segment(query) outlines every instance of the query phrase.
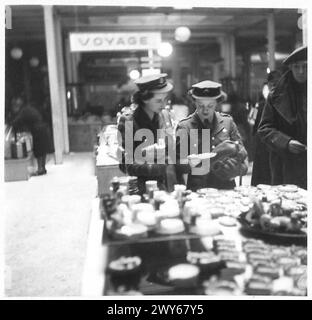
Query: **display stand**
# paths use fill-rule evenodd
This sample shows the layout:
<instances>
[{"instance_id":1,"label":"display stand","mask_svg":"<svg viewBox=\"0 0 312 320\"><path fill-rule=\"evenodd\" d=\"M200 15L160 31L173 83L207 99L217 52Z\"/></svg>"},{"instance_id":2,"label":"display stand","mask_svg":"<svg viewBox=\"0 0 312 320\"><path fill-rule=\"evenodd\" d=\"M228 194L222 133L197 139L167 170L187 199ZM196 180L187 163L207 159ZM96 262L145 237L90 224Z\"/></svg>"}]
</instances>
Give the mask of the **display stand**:
<instances>
[{"instance_id":1,"label":"display stand","mask_svg":"<svg viewBox=\"0 0 312 320\"><path fill-rule=\"evenodd\" d=\"M69 143L70 151L75 152L86 152L93 151L94 146L96 143L96 137L102 126L102 122L97 122L93 123L68 123L69 133Z\"/></svg>"},{"instance_id":2,"label":"display stand","mask_svg":"<svg viewBox=\"0 0 312 320\"><path fill-rule=\"evenodd\" d=\"M98 148L97 152L98 152L96 159L96 174L98 182L98 194L99 196L105 193L109 193L110 182L113 177L126 175L119 169L119 163L116 157L115 158L115 153L110 155L109 148L105 145L101 144Z\"/></svg>"}]
</instances>

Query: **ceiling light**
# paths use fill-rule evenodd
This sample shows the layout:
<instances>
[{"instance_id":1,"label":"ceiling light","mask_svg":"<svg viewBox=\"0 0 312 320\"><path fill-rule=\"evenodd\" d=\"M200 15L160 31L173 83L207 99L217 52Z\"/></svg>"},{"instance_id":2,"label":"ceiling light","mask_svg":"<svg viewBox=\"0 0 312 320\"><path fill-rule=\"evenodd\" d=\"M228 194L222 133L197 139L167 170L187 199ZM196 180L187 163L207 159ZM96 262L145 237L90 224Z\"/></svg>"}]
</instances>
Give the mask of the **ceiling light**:
<instances>
[{"instance_id":1,"label":"ceiling light","mask_svg":"<svg viewBox=\"0 0 312 320\"><path fill-rule=\"evenodd\" d=\"M130 78L133 80L135 80L139 78L140 76L140 72L138 70L134 69L135 70L131 70L129 74Z\"/></svg>"},{"instance_id":2,"label":"ceiling light","mask_svg":"<svg viewBox=\"0 0 312 320\"><path fill-rule=\"evenodd\" d=\"M172 54L173 50L173 48L171 44L167 42L162 42L159 47L157 51L160 56L163 57L168 57Z\"/></svg>"},{"instance_id":3,"label":"ceiling light","mask_svg":"<svg viewBox=\"0 0 312 320\"><path fill-rule=\"evenodd\" d=\"M18 47L14 47L14 49L13 47L10 53L12 58L16 60L18 60L22 57L23 53L22 49Z\"/></svg>"},{"instance_id":4,"label":"ceiling light","mask_svg":"<svg viewBox=\"0 0 312 320\"><path fill-rule=\"evenodd\" d=\"M191 34L191 32L189 28L184 26L181 26L175 29L175 39L178 41L182 42L186 42L190 38Z\"/></svg>"}]
</instances>

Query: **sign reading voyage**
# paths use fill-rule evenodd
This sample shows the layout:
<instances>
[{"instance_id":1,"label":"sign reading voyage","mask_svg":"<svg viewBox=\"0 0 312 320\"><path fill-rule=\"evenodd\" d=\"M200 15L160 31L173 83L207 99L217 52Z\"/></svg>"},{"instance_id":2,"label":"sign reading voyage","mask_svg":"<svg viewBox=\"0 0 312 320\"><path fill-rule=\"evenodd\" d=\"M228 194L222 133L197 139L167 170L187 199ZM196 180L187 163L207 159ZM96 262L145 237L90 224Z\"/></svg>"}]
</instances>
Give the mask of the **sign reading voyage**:
<instances>
[{"instance_id":1,"label":"sign reading voyage","mask_svg":"<svg viewBox=\"0 0 312 320\"><path fill-rule=\"evenodd\" d=\"M119 33L74 33L70 33L70 49L72 52L87 51L112 51L135 50L142 50L157 49L161 42L161 32L139 32L131 33L129 32Z\"/></svg>"}]
</instances>

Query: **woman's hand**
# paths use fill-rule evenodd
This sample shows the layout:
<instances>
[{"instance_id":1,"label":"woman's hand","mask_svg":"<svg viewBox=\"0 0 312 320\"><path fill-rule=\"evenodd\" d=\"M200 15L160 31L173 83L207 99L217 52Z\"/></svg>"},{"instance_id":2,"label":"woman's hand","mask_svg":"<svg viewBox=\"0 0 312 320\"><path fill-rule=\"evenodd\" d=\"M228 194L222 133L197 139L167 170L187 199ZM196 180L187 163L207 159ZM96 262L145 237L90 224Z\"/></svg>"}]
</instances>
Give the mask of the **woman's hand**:
<instances>
[{"instance_id":1,"label":"woman's hand","mask_svg":"<svg viewBox=\"0 0 312 320\"><path fill-rule=\"evenodd\" d=\"M197 156L199 155L193 154L188 156L189 165L193 168L197 166L197 165L201 163L202 160Z\"/></svg>"},{"instance_id":2,"label":"woman's hand","mask_svg":"<svg viewBox=\"0 0 312 320\"><path fill-rule=\"evenodd\" d=\"M165 145L154 144L144 148L145 153L146 151L146 156L147 162L154 162L154 160L161 163L162 165L164 158L165 160Z\"/></svg>"},{"instance_id":3,"label":"woman's hand","mask_svg":"<svg viewBox=\"0 0 312 320\"><path fill-rule=\"evenodd\" d=\"M306 146L298 141L293 139L294 140L290 140L288 144L288 149L291 153L298 154L299 154L305 151L307 148Z\"/></svg>"}]
</instances>

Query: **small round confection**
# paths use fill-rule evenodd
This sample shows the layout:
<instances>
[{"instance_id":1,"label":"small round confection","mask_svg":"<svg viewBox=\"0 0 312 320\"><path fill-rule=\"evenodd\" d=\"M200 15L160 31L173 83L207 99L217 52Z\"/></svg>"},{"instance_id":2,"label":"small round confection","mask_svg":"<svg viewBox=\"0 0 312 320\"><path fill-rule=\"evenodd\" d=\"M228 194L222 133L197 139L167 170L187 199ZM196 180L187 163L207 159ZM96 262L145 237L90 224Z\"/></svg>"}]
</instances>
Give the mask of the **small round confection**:
<instances>
[{"instance_id":1,"label":"small round confection","mask_svg":"<svg viewBox=\"0 0 312 320\"><path fill-rule=\"evenodd\" d=\"M170 199L160 205L159 210L162 216L162 217L166 217L171 218L176 217L180 215L180 208L178 202L174 199Z\"/></svg>"},{"instance_id":2,"label":"small round confection","mask_svg":"<svg viewBox=\"0 0 312 320\"><path fill-rule=\"evenodd\" d=\"M136 288L140 282L142 261L140 257L136 256L128 257L123 256L118 259L111 261L108 266L107 270L110 275L113 286L118 291L120 287L129 288Z\"/></svg>"},{"instance_id":3,"label":"small round confection","mask_svg":"<svg viewBox=\"0 0 312 320\"><path fill-rule=\"evenodd\" d=\"M136 213L137 212L141 211L145 212L149 212L154 211L153 205L149 203L139 203L132 206L132 211Z\"/></svg>"},{"instance_id":4,"label":"small round confection","mask_svg":"<svg viewBox=\"0 0 312 320\"><path fill-rule=\"evenodd\" d=\"M271 185L263 184L258 184L256 187L261 190L262 190L266 191L271 189L273 187Z\"/></svg>"},{"instance_id":5,"label":"small round confection","mask_svg":"<svg viewBox=\"0 0 312 320\"><path fill-rule=\"evenodd\" d=\"M163 219L162 221L161 219L159 226L157 230L158 233L163 234L174 234L183 232L185 229L183 222L181 219Z\"/></svg>"},{"instance_id":6,"label":"small round confection","mask_svg":"<svg viewBox=\"0 0 312 320\"><path fill-rule=\"evenodd\" d=\"M123 226L119 229L115 230L114 234L114 238L117 239L135 239L140 238L147 237L147 233L148 229L145 225L139 224L128 224L130 225L125 225Z\"/></svg>"},{"instance_id":7,"label":"small round confection","mask_svg":"<svg viewBox=\"0 0 312 320\"><path fill-rule=\"evenodd\" d=\"M301 198L301 195L299 193L295 192L285 192L284 194L283 192L283 197L290 200L297 200Z\"/></svg>"},{"instance_id":8,"label":"small round confection","mask_svg":"<svg viewBox=\"0 0 312 320\"><path fill-rule=\"evenodd\" d=\"M186 264L180 264L173 266L168 269L168 281L177 287L192 287L197 285L197 281L200 271L198 267L194 265L184 263Z\"/></svg>"},{"instance_id":9,"label":"small round confection","mask_svg":"<svg viewBox=\"0 0 312 320\"><path fill-rule=\"evenodd\" d=\"M204 252L197 252L189 251L187 254L186 258L187 262L198 266L200 269L202 273L207 273L216 271L224 267L224 265L223 261L221 261L220 257L213 252L214 251Z\"/></svg>"},{"instance_id":10,"label":"small round confection","mask_svg":"<svg viewBox=\"0 0 312 320\"><path fill-rule=\"evenodd\" d=\"M236 224L236 219L235 219L231 217L225 216L218 218L219 223L224 226L231 227L236 226L237 222Z\"/></svg>"},{"instance_id":11,"label":"small round confection","mask_svg":"<svg viewBox=\"0 0 312 320\"><path fill-rule=\"evenodd\" d=\"M298 186L290 184L284 184L286 185L281 185L277 186L277 189L281 192L297 192L298 190Z\"/></svg>"},{"instance_id":12,"label":"small round confection","mask_svg":"<svg viewBox=\"0 0 312 320\"><path fill-rule=\"evenodd\" d=\"M217 221L215 221L203 218L197 218L195 224L195 226L191 226L190 228L190 232L193 233L200 235L209 236L215 236L221 234L220 226Z\"/></svg>"},{"instance_id":13,"label":"small round confection","mask_svg":"<svg viewBox=\"0 0 312 320\"><path fill-rule=\"evenodd\" d=\"M156 215L154 211L145 212L143 211L139 211L137 214L136 218L137 222L146 226L150 229L154 228L156 226L157 222Z\"/></svg>"},{"instance_id":14,"label":"small round confection","mask_svg":"<svg viewBox=\"0 0 312 320\"><path fill-rule=\"evenodd\" d=\"M294 280L290 277L283 276L276 279L273 282L273 294L276 295L288 295L292 292L294 285Z\"/></svg>"},{"instance_id":15,"label":"small round confection","mask_svg":"<svg viewBox=\"0 0 312 320\"><path fill-rule=\"evenodd\" d=\"M119 259L111 261L108 266L108 269L112 272L118 272L116 273L123 272L132 271L140 267L140 266L142 262L141 258L137 256L129 257L125 257L123 256L119 258Z\"/></svg>"},{"instance_id":16,"label":"small round confection","mask_svg":"<svg viewBox=\"0 0 312 320\"><path fill-rule=\"evenodd\" d=\"M225 209L222 207L212 207L214 208L210 208L209 211L210 214L212 219L214 219L224 216L225 212Z\"/></svg>"},{"instance_id":17,"label":"small round confection","mask_svg":"<svg viewBox=\"0 0 312 320\"><path fill-rule=\"evenodd\" d=\"M278 265L285 269L289 269L287 268L298 266L300 263L300 259L296 257L292 257L292 256L290 257L281 257L277 259L277 261Z\"/></svg>"}]
</instances>

